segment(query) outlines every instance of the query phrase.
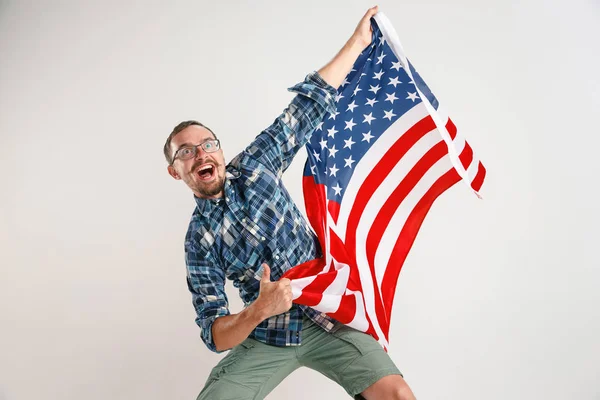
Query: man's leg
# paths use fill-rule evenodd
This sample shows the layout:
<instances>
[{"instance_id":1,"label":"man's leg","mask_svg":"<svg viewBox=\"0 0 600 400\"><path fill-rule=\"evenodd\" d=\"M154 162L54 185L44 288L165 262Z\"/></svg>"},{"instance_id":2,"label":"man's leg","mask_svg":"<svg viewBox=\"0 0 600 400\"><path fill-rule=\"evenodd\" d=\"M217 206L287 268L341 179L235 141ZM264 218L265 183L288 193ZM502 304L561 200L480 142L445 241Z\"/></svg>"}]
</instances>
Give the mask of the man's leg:
<instances>
[{"instance_id":1,"label":"man's leg","mask_svg":"<svg viewBox=\"0 0 600 400\"><path fill-rule=\"evenodd\" d=\"M197 400L234 400L247 400L262 399L278 385L283 379L300 366L297 360L295 347L279 347L266 345L253 339L247 339L231 350L213 369L206 383Z\"/></svg>"},{"instance_id":2,"label":"man's leg","mask_svg":"<svg viewBox=\"0 0 600 400\"><path fill-rule=\"evenodd\" d=\"M343 327L335 333L328 333L316 325L305 319L303 331L303 345L298 349L300 363L323 374L341 385L349 395L358 399L392 399L411 400L415 398L398 369L385 351L371 336L348 327Z\"/></svg>"}]
</instances>

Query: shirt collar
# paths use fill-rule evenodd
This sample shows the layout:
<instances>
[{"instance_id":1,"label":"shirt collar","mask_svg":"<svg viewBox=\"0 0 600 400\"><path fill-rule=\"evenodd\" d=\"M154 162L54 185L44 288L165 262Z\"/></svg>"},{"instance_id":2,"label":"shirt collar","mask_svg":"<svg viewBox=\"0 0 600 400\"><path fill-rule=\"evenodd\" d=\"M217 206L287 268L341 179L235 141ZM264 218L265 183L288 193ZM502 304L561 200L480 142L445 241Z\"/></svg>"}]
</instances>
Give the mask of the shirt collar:
<instances>
[{"instance_id":1,"label":"shirt collar","mask_svg":"<svg viewBox=\"0 0 600 400\"><path fill-rule=\"evenodd\" d=\"M198 211L201 215L205 217L209 217L211 213L215 208L220 206L224 201L223 197L216 199L210 199L200 198L194 195L194 199L196 203Z\"/></svg>"}]
</instances>

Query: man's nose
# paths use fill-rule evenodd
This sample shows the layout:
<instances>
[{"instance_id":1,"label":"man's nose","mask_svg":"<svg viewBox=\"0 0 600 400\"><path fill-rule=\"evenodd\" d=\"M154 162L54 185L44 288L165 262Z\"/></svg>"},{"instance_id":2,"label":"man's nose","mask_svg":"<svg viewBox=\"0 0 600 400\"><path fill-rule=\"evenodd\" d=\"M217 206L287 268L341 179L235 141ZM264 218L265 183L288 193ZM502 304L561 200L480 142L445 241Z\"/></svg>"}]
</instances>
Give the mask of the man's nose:
<instances>
[{"instance_id":1,"label":"man's nose","mask_svg":"<svg viewBox=\"0 0 600 400\"><path fill-rule=\"evenodd\" d=\"M196 157L194 158L198 159L202 157L207 154L202 147L203 146L198 145L197 147L196 145Z\"/></svg>"}]
</instances>

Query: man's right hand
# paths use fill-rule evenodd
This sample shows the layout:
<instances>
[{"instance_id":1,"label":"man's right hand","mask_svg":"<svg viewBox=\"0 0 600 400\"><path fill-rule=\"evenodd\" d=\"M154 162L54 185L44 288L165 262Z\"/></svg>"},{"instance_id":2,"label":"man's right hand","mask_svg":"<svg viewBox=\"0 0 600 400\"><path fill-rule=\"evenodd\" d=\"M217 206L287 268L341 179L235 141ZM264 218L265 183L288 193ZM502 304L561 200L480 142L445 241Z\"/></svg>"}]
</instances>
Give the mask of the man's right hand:
<instances>
[{"instance_id":1,"label":"man's right hand","mask_svg":"<svg viewBox=\"0 0 600 400\"><path fill-rule=\"evenodd\" d=\"M260 289L258 298L255 300L254 305L261 314L264 319L280 314L289 310L292 306L292 294L291 283L289 279L283 278L275 282L270 282L270 268L267 264L263 264L263 272L260 284Z\"/></svg>"}]
</instances>

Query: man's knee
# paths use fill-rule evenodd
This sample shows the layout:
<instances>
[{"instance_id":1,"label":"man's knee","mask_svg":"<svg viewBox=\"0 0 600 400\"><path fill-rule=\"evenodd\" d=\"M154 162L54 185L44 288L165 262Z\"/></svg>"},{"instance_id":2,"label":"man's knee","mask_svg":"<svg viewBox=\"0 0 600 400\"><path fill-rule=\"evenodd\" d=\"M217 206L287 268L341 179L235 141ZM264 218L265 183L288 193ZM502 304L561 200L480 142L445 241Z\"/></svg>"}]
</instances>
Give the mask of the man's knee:
<instances>
[{"instance_id":1,"label":"man's knee","mask_svg":"<svg viewBox=\"0 0 600 400\"><path fill-rule=\"evenodd\" d=\"M394 393L394 397L393 398L397 400L416 400L416 398L411 390L406 383L404 386L396 388Z\"/></svg>"},{"instance_id":2,"label":"man's knee","mask_svg":"<svg viewBox=\"0 0 600 400\"><path fill-rule=\"evenodd\" d=\"M368 388L361 394L365 400L370 400L379 399L381 398L397 400L416 400L415 396L410 388L401 375L388 375L375 383Z\"/></svg>"}]
</instances>

